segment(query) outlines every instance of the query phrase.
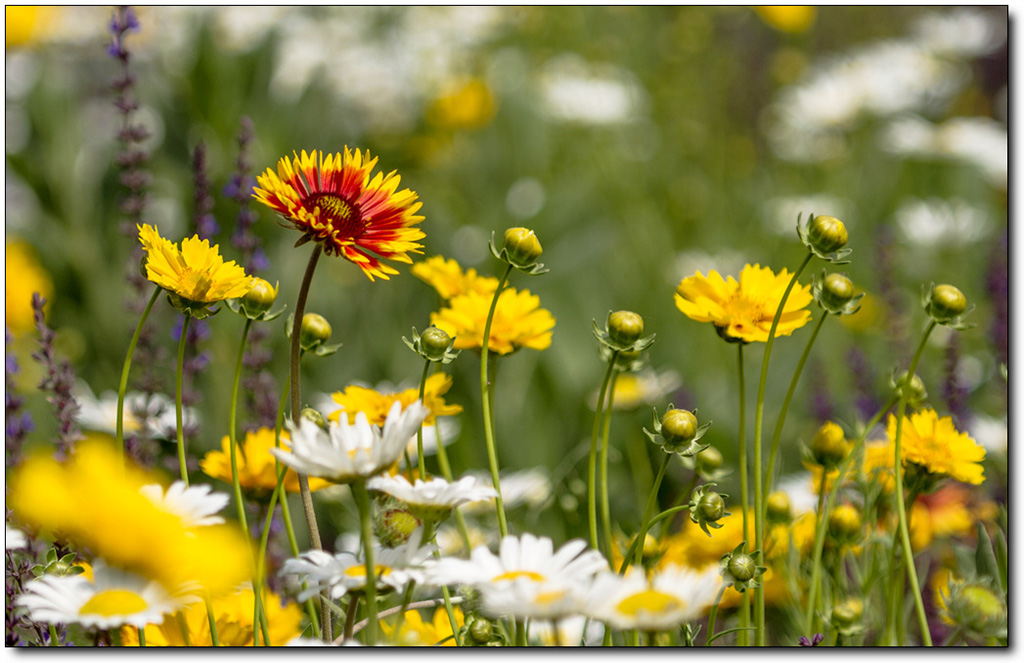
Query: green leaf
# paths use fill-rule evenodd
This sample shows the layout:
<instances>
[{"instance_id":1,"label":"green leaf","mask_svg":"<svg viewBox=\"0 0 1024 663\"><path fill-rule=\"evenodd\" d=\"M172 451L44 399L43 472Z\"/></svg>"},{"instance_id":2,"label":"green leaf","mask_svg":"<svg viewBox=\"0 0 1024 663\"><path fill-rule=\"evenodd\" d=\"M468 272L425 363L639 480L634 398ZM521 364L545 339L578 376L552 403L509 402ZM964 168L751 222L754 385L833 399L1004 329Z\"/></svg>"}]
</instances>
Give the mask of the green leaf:
<instances>
[{"instance_id":1,"label":"green leaf","mask_svg":"<svg viewBox=\"0 0 1024 663\"><path fill-rule=\"evenodd\" d=\"M1004 596L1008 590L1008 559L1007 542L1003 530L997 530L995 545L995 553L999 575L999 580Z\"/></svg>"},{"instance_id":2,"label":"green leaf","mask_svg":"<svg viewBox=\"0 0 1024 663\"><path fill-rule=\"evenodd\" d=\"M983 524L979 521L978 525L977 546L975 553L975 566L976 572L979 578L986 577L994 582L998 582L1000 578L996 557L991 541Z\"/></svg>"}]
</instances>

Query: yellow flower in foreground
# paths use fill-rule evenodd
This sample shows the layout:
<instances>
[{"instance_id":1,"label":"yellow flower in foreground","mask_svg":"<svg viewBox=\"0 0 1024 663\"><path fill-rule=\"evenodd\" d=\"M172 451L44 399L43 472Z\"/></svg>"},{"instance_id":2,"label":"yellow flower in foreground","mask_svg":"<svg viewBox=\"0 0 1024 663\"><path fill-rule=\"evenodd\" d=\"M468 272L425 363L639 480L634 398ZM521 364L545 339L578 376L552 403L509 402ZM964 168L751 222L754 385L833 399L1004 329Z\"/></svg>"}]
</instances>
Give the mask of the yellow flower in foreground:
<instances>
[{"instance_id":1,"label":"yellow flower in foreground","mask_svg":"<svg viewBox=\"0 0 1024 663\"><path fill-rule=\"evenodd\" d=\"M464 271L455 259L447 259L439 255L417 263L411 267L410 272L415 276L434 288L443 300L447 301L456 296L470 292L475 292L492 297L499 281L494 277L480 276L474 268L470 268Z\"/></svg>"},{"instance_id":2,"label":"yellow flower in foreground","mask_svg":"<svg viewBox=\"0 0 1024 663\"><path fill-rule=\"evenodd\" d=\"M957 432L950 417L939 418L935 410L929 409L905 417L902 429L901 450L904 464L912 463L935 475L945 475L962 482L978 485L984 481L982 462L985 456L985 449L966 433ZM890 414L886 431L890 440L895 441L897 418Z\"/></svg>"},{"instance_id":3,"label":"yellow flower in foreground","mask_svg":"<svg viewBox=\"0 0 1024 663\"><path fill-rule=\"evenodd\" d=\"M431 622L424 622L418 610L406 612L404 621L399 632L395 634L395 625L384 621L379 622L385 636L398 646L432 646L446 639L442 646L456 646L450 621L445 607L438 607L435 611ZM463 612L456 605L453 610L457 626L461 628L464 624Z\"/></svg>"},{"instance_id":4,"label":"yellow flower in foreground","mask_svg":"<svg viewBox=\"0 0 1024 663\"><path fill-rule=\"evenodd\" d=\"M147 253L146 266L147 278L154 283L188 301L199 304L212 303L245 295L251 287L252 277L246 275L244 269L233 261L224 262L216 245L211 247L209 241L199 239L198 235L182 240L180 251L177 245L160 236L156 228L147 224L139 227L139 239Z\"/></svg>"},{"instance_id":5,"label":"yellow flower in foreground","mask_svg":"<svg viewBox=\"0 0 1024 663\"><path fill-rule=\"evenodd\" d=\"M711 322L726 341L766 342L773 318L792 275L785 268L776 276L770 268L747 264L742 270L738 282L731 275L726 281L718 272L711 270L706 278L698 271L696 275L684 278L676 288L675 302L680 311L697 322ZM811 316L806 307L812 300L810 287L796 284L788 297L776 330L776 337L789 335L809 321Z\"/></svg>"},{"instance_id":6,"label":"yellow flower in foreground","mask_svg":"<svg viewBox=\"0 0 1024 663\"><path fill-rule=\"evenodd\" d=\"M817 11L815 6L755 6L754 9L764 22L773 28L782 32L795 33L805 32L815 21Z\"/></svg>"},{"instance_id":7,"label":"yellow flower in foreground","mask_svg":"<svg viewBox=\"0 0 1024 663\"><path fill-rule=\"evenodd\" d=\"M356 416L359 412L365 412L369 424L383 425L392 406L396 401L401 403L403 409L419 399L419 391L418 387L405 390L399 393L385 394L370 388L350 384L344 391L332 394L332 399L342 407L328 415L329 421L339 421L342 412L347 413L348 423L354 424ZM463 412L463 406L456 404L447 404L443 397L452 386L452 377L444 373L435 373L426 379L423 402L429 411L423 426L435 425L436 417L454 415Z\"/></svg>"},{"instance_id":8,"label":"yellow flower in foreground","mask_svg":"<svg viewBox=\"0 0 1024 663\"><path fill-rule=\"evenodd\" d=\"M52 281L40 263L34 251L27 243L20 241L14 241L5 243L5 322L15 336L34 330L34 314L32 306L33 292L39 292L42 297L49 300L53 289ZM7 7L9 13L12 7Z\"/></svg>"},{"instance_id":9,"label":"yellow flower in foreground","mask_svg":"<svg viewBox=\"0 0 1024 663\"><path fill-rule=\"evenodd\" d=\"M250 588L246 588L232 594L213 599L212 607L220 645L238 647L253 646L254 591ZM283 604L279 596L265 589L262 595L262 603L267 619L270 646L283 646L301 633L302 612L296 603ZM183 610L191 646L213 646L205 603L198 602ZM161 625L146 625L145 632L147 646L186 646L178 617L166 617ZM120 635L124 646L138 646L138 636L136 628L121 628ZM262 630L260 636L260 646L264 645Z\"/></svg>"},{"instance_id":10,"label":"yellow flower in foreground","mask_svg":"<svg viewBox=\"0 0 1024 663\"><path fill-rule=\"evenodd\" d=\"M275 458L269 453L269 449L274 448L274 430L266 427L247 432L236 456L240 484L243 489L254 492L268 494L276 488L277 474ZM214 450L208 452L200 463L201 470L209 476L231 484L233 481L230 460L230 440L228 436L223 436L220 451ZM285 475L283 486L286 492L299 493L298 474L290 468ZM316 477L309 477L309 487L312 492L333 484ZM283 430L281 438L282 447L288 449L289 434Z\"/></svg>"},{"instance_id":11,"label":"yellow flower in foreground","mask_svg":"<svg viewBox=\"0 0 1024 663\"><path fill-rule=\"evenodd\" d=\"M524 347L539 350L547 349L550 345L555 319L548 310L540 308L540 298L526 290L518 291L510 286L500 294L491 327L488 345L489 351L504 355ZM454 348L459 349L481 349L483 344L483 331L494 294L484 295L474 291L453 298L446 307L430 316L430 323L442 329L455 339Z\"/></svg>"},{"instance_id":12,"label":"yellow flower in foreground","mask_svg":"<svg viewBox=\"0 0 1024 663\"><path fill-rule=\"evenodd\" d=\"M425 218L414 213L421 207L416 193L407 188L397 192L401 177L394 171L385 176L378 172L371 180L371 174L377 162L368 152L350 151L346 146L344 153L322 154L315 150L279 160L276 174L271 168L257 178L259 185L254 191L254 197L283 216L292 227L304 233L304 238L320 242L326 255L339 255L358 265L371 281L376 277L387 280L396 270L373 255L388 260L411 263L408 253L420 253L423 246L416 241L426 236L416 225Z\"/></svg>"},{"instance_id":13,"label":"yellow flower in foreground","mask_svg":"<svg viewBox=\"0 0 1024 663\"><path fill-rule=\"evenodd\" d=\"M234 525L187 527L182 518L161 509L138 490L141 486L159 482L158 478L131 467L122 467L120 457L110 445L95 441L79 442L75 454L69 462L62 463L42 454L33 455L15 471L9 483L9 505L19 520L47 532L60 532L61 538L84 548L110 565L158 581L172 593L185 583L196 582L214 595L230 590L252 575L251 552L244 534Z\"/></svg>"}]
</instances>

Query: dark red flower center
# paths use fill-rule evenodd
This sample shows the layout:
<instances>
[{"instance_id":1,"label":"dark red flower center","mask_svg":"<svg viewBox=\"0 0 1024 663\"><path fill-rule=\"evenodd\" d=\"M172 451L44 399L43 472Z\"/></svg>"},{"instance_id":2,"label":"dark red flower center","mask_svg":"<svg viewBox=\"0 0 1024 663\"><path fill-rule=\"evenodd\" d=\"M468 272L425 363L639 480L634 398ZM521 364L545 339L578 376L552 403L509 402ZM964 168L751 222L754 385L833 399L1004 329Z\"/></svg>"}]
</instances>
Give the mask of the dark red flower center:
<instances>
[{"instance_id":1,"label":"dark red flower center","mask_svg":"<svg viewBox=\"0 0 1024 663\"><path fill-rule=\"evenodd\" d=\"M306 206L311 209L319 208L321 218L328 220L333 230L337 231L339 236L351 238L356 236L362 232L366 224L359 210L358 206L333 193L316 193L308 198L305 202Z\"/></svg>"}]
</instances>

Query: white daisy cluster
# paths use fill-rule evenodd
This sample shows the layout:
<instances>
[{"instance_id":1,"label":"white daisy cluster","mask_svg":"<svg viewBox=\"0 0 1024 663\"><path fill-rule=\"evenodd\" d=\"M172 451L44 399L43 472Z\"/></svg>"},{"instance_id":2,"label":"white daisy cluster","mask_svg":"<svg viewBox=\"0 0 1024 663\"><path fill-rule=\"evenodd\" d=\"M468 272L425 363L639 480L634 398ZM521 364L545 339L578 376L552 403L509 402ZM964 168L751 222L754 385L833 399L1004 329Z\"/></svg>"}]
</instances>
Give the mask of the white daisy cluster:
<instances>
[{"instance_id":1,"label":"white daisy cluster","mask_svg":"<svg viewBox=\"0 0 1024 663\"><path fill-rule=\"evenodd\" d=\"M152 438L172 440L176 437L176 417L174 399L163 394L153 394L149 395L139 392L128 392L125 396L123 415L123 428L126 434L135 433ZM105 391L97 398L85 383L79 383L75 396L80 408L75 422L85 430L114 434L116 430L117 404L117 392ZM183 424L186 428L191 427L198 423L197 413L193 407L182 407Z\"/></svg>"}]
</instances>

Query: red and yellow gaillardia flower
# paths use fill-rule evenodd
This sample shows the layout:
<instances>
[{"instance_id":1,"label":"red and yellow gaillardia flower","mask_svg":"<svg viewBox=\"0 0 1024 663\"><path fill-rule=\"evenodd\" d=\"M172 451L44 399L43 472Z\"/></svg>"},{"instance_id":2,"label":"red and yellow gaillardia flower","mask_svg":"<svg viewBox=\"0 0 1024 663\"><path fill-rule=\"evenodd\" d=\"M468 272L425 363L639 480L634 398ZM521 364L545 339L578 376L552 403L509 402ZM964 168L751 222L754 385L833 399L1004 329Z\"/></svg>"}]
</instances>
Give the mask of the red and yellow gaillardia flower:
<instances>
[{"instance_id":1,"label":"red and yellow gaillardia flower","mask_svg":"<svg viewBox=\"0 0 1024 663\"><path fill-rule=\"evenodd\" d=\"M904 465L915 464L934 475L945 475L962 482L977 485L984 481L982 462L985 456L985 449L966 433L962 433L956 430L950 417L939 418L935 410L927 409L904 417L901 439L901 453ZM890 441L895 441L897 418L890 413L887 426L887 433Z\"/></svg>"},{"instance_id":2,"label":"red and yellow gaillardia flower","mask_svg":"<svg viewBox=\"0 0 1024 663\"><path fill-rule=\"evenodd\" d=\"M747 264L742 270L738 281L730 276L726 281L718 272L711 270L706 278L699 270L695 275L682 279L676 290L675 302L680 311L692 319L701 322L711 322L722 337L729 342L767 342L773 318L792 275L785 268L777 275L768 267ZM776 337L789 335L809 321L811 314L807 307L813 299L810 287L796 284L787 299L775 333Z\"/></svg>"},{"instance_id":3,"label":"red and yellow gaillardia flower","mask_svg":"<svg viewBox=\"0 0 1024 663\"><path fill-rule=\"evenodd\" d=\"M356 264L372 281L375 277L387 280L397 270L377 258L412 263L409 253L420 253L423 246L416 241L426 236L416 225L425 218L415 214L421 206L416 193L409 189L397 190L401 179L396 172L371 176L377 161L369 152L351 151L346 146L344 153L326 154L305 151L291 159L284 157L279 161L276 174L270 167L257 180L259 187L254 188L254 197L283 216L291 226L305 234L300 241L318 241L327 255L339 255Z\"/></svg>"}]
</instances>

